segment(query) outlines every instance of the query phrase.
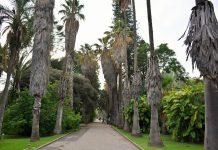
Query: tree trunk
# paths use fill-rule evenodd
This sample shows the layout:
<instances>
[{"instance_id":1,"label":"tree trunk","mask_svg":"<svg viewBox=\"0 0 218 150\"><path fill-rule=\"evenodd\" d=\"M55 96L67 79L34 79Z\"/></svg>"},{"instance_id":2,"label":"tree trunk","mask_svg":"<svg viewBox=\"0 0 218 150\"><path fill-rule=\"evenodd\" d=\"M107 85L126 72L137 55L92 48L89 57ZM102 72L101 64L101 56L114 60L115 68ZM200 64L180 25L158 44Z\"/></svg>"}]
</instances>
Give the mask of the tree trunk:
<instances>
[{"instance_id":1,"label":"tree trunk","mask_svg":"<svg viewBox=\"0 0 218 150\"><path fill-rule=\"evenodd\" d=\"M130 92L131 92L130 89L130 84L128 80L128 79L129 78L125 79L124 83L124 87L123 96L125 104L124 103L125 109L128 108L131 97ZM125 116L124 124L124 128L122 128L126 131L130 132L130 129L128 121L126 117ZM128 71L128 68L127 69Z\"/></svg>"},{"instance_id":2,"label":"tree trunk","mask_svg":"<svg viewBox=\"0 0 218 150\"><path fill-rule=\"evenodd\" d=\"M63 109L63 104L64 100L63 99L61 100L60 101L58 105L57 115L55 129L54 130L54 134L61 134L62 132L62 123Z\"/></svg>"},{"instance_id":3,"label":"tree trunk","mask_svg":"<svg viewBox=\"0 0 218 150\"><path fill-rule=\"evenodd\" d=\"M124 107L124 111L126 110L129 105L129 103L131 98L130 91L131 93L130 89L129 76L128 70L129 72L128 63L127 53L127 49L126 47L124 59L125 61L124 63L125 77L124 81L123 94ZM130 132L130 129L128 121L126 117L124 115L124 125L123 129L126 131ZM126 11L124 11L124 15L125 31L125 36L126 38L127 30L126 32L127 28L126 30L127 26L127 20Z\"/></svg>"},{"instance_id":4,"label":"tree trunk","mask_svg":"<svg viewBox=\"0 0 218 150\"><path fill-rule=\"evenodd\" d=\"M162 147L164 146L162 141L161 141L159 128L158 117L158 109L157 105L153 104L151 106L151 121L150 128L149 141L148 145L149 143L149 146L156 147Z\"/></svg>"},{"instance_id":5,"label":"tree trunk","mask_svg":"<svg viewBox=\"0 0 218 150\"><path fill-rule=\"evenodd\" d=\"M12 53L11 59L8 66L7 71L7 76L5 86L3 92L1 96L0 103L0 134L1 136L3 123L5 108L8 101L8 95L10 83L11 74L12 74L15 62L16 56L15 52L13 55Z\"/></svg>"},{"instance_id":6,"label":"tree trunk","mask_svg":"<svg viewBox=\"0 0 218 150\"><path fill-rule=\"evenodd\" d=\"M135 4L135 0L132 0L133 13L134 27L133 31L134 33L134 72L135 74L138 68L138 58L137 43L137 33L136 29L137 31L136 26L136 15Z\"/></svg>"},{"instance_id":7,"label":"tree trunk","mask_svg":"<svg viewBox=\"0 0 218 150\"><path fill-rule=\"evenodd\" d=\"M117 126L118 126L119 120L119 109L118 94L117 87L116 85L113 89L113 95L112 93L113 101L113 112L112 115L113 113L112 119L113 117L113 124Z\"/></svg>"},{"instance_id":8,"label":"tree trunk","mask_svg":"<svg viewBox=\"0 0 218 150\"><path fill-rule=\"evenodd\" d=\"M214 82L209 79L205 78L204 77L205 91L205 134L204 149L207 150L218 150L218 89Z\"/></svg>"},{"instance_id":9,"label":"tree trunk","mask_svg":"<svg viewBox=\"0 0 218 150\"><path fill-rule=\"evenodd\" d=\"M32 127L31 140L32 142L37 141L40 139L39 130L39 121L40 115L41 101L41 97L35 96L34 99L35 99L34 101L33 112L33 116Z\"/></svg>"},{"instance_id":10,"label":"tree trunk","mask_svg":"<svg viewBox=\"0 0 218 150\"><path fill-rule=\"evenodd\" d=\"M148 19L149 33L150 48L150 56L154 56L155 54L154 45L153 30L152 16L151 11L151 5L150 0L147 0L147 7Z\"/></svg>"},{"instance_id":11,"label":"tree trunk","mask_svg":"<svg viewBox=\"0 0 218 150\"><path fill-rule=\"evenodd\" d=\"M151 121L149 139L149 146L156 147L163 147L164 145L160 137L159 125L158 118L158 106L160 102L161 96L161 77L160 72L158 66L158 61L156 57L154 48L153 29L152 18L151 9L151 5L150 0L147 0L147 7L148 21L149 31L150 51L150 57L148 75L148 81L149 79L147 86L148 84L148 100L151 107Z\"/></svg>"},{"instance_id":12,"label":"tree trunk","mask_svg":"<svg viewBox=\"0 0 218 150\"><path fill-rule=\"evenodd\" d=\"M35 13L34 26L35 34L33 48L32 63L31 67L30 86L30 91L31 95L35 98L33 109L33 121L32 126L31 141L35 141L39 140L39 119L41 104L41 99L43 96L46 90L49 76L50 54L52 42L52 34L51 36L53 29L53 12L55 0L37 0L35 4Z\"/></svg>"},{"instance_id":13,"label":"tree trunk","mask_svg":"<svg viewBox=\"0 0 218 150\"><path fill-rule=\"evenodd\" d=\"M134 100L134 109L133 124L132 131L132 135L136 137L141 136L141 134L139 122L139 118L138 105L138 100Z\"/></svg>"},{"instance_id":14,"label":"tree trunk","mask_svg":"<svg viewBox=\"0 0 218 150\"><path fill-rule=\"evenodd\" d=\"M123 106L124 108L123 104L124 105L123 101L122 92L122 65L120 65L119 74L119 106L118 107L119 111L119 115L117 116L119 116L118 121L118 127L122 128L123 126L123 119L124 121L123 114Z\"/></svg>"},{"instance_id":15,"label":"tree trunk","mask_svg":"<svg viewBox=\"0 0 218 150\"><path fill-rule=\"evenodd\" d=\"M65 27L65 47L67 55L68 62L69 64L67 66L67 74L69 75L68 80L69 81L67 85L68 89L68 92L67 92L71 102L71 106L73 110L73 67L74 53L76 38L78 32L79 26L79 22L75 17L75 12L67 19ZM73 11L76 10L76 0L73 0L73 5L72 7Z\"/></svg>"},{"instance_id":16,"label":"tree trunk","mask_svg":"<svg viewBox=\"0 0 218 150\"><path fill-rule=\"evenodd\" d=\"M133 94L134 95L133 99L134 97L134 113L133 120L132 135L135 136L140 136L141 134L139 122L138 104L138 99L140 92L138 91ZM134 32L133 30L134 34L134 74L135 78L137 76L138 64L138 59L137 42L136 19L135 1L136 0L132 0L133 13L134 27ZM139 89L141 88L136 86L140 86L140 84L136 84L135 83L133 91L134 89L135 91L135 88ZM139 73L139 77L140 79L140 75Z\"/></svg>"},{"instance_id":17,"label":"tree trunk","mask_svg":"<svg viewBox=\"0 0 218 150\"><path fill-rule=\"evenodd\" d=\"M140 92L141 86L141 75L139 71L135 72L135 73L133 77L133 81L132 85L133 83L132 95L134 99L134 109L133 122L132 131L132 135L138 137L136 136L141 136L141 133L139 121L140 120L139 117L138 105Z\"/></svg>"},{"instance_id":18,"label":"tree trunk","mask_svg":"<svg viewBox=\"0 0 218 150\"><path fill-rule=\"evenodd\" d=\"M5 109L8 99L8 94L10 82L11 73L9 73L7 74L6 83L1 97L0 106L0 134L1 136L2 132L3 121Z\"/></svg>"}]
</instances>

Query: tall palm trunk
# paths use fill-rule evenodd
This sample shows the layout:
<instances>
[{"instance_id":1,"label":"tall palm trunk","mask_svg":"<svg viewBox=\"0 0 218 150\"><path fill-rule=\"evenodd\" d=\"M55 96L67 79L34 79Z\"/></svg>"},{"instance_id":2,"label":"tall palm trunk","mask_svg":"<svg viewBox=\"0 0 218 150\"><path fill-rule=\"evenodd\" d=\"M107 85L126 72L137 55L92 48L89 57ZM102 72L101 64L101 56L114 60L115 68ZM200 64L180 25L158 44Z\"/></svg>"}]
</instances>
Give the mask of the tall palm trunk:
<instances>
[{"instance_id":1,"label":"tall palm trunk","mask_svg":"<svg viewBox=\"0 0 218 150\"><path fill-rule=\"evenodd\" d=\"M205 77L204 79L205 89L205 106L206 110L205 115L205 136L204 149L207 150L217 150L218 148L218 90L217 86L214 82L209 79Z\"/></svg>"},{"instance_id":2,"label":"tall palm trunk","mask_svg":"<svg viewBox=\"0 0 218 150\"><path fill-rule=\"evenodd\" d=\"M127 47L125 50L124 57L124 63L125 77L124 82L123 93L124 109L124 110L127 109L128 106L131 98L131 94L129 78L128 67L127 51ZM126 131L130 131L130 129L128 121L126 116L124 116L124 125L123 129ZM127 24L127 20L126 11L124 11L124 29L125 27L124 31L125 30L124 34L126 35L124 35L126 38L127 34L126 36L127 32L126 34L127 30L126 32Z\"/></svg>"},{"instance_id":3,"label":"tall palm trunk","mask_svg":"<svg viewBox=\"0 0 218 150\"><path fill-rule=\"evenodd\" d=\"M56 122L54 132L54 134L61 134L62 132L62 123L63 111L63 107L64 99L60 99L58 104L58 108L57 113Z\"/></svg>"},{"instance_id":4,"label":"tall palm trunk","mask_svg":"<svg viewBox=\"0 0 218 150\"><path fill-rule=\"evenodd\" d=\"M65 47L67 56L66 56L68 60L68 63L66 67L67 71L68 76L69 74L67 88L68 89L67 93L71 101L71 106L73 110L73 74L74 52L76 40L77 33L78 33L79 26L79 22L80 21L76 20L75 14L76 16L76 0L73 0L73 4L72 8L73 12L69 18L67 19L65 29L65 35L66 33L65 42Z\"/></svg>"},{"instance_id":5,"label":"tall palm trunk","mask_svg":"<svg viewBox=\"0 0 218 150\"><path fill-rule=\"evenodd\" d=\"M132 135L137 136L139 136L141 134L139 122L139 118L138 105L138 97L139 99L141 81L140 72L138 70L138 59L137 43L136 22L136 15L135 4L135 0L132 0L133 13L134 27L134 72L133 90L132 88L134 95L133 93L134 103L134 111L133 120Z\"/></svg>"},{"instance_id":6,"label":"tall palm trunk","mask_svg":"<svg viewBox=\"0 0 218 150\"><path fill-rule=\"evenodd\" d=\"M60 134L62 131L62 124L63 106L63 102L66 96L65 93L67 94L71 102L71 107L73 110L73 69L74 51L76 39L76 37L79 27L79 23L75 18L75 13L73 13L72 13L70 17L66 20L65 29L65 51L66 49L65 61L61 80L61 84L60 86L62 87L60 93L59 103L58 105L57 112L56 123L54 131L55 134ZM76 0L73 1L73 7L72 5L73 12L75 11L75 7Z\"/></svg>"},{"instance_id":7,"label":"tall palm trunk","mask_svg":"<svg viewBox=\"0 0 218 150\"><path fill-rule=\"evenodd\" d=\"M119 90L118 88L119 92L119 96L118 101L119 99L119 103L118 110L119 108L118 123L118 127L122 128L123 126L123 119L124 121L123 114L123 109L124 105L122 91L123 86L122 85L122 65L120 65L119 74Z\"/></svg>"},{"instance_id":8,"label":"tall palm trunk","mask_svg":"<svg viewBox=\"0 0 218 150\"><path fill-rule=\"evenodd\" d=\"M14 58L12 55L12 59L10 59L9 65L7 71L7 76L5 86L1 97L0 106L0 136L2 132L2 129L4 115L5 109L8 99L8 93L10 84L10 80L13 69L14 63L15 58L14 60L15 55Z\"/></svg>"},{"instance_id":9,"label":"tall palm trunk","mask_svg":"<svg viewBox=\"0 0 218 150\"><path fill-rule=\"evenodd\" d=\"M42 97L44 94L47 86L48 80L49 66L49 62L51 46L52 39L51 36L53 29L53 12L54 4L55 0L37 0L35 6L35 21L34 19L35 35L33 49L32 64L31 68L30 87L30 91L32 96L34 96L33 114L32 129L31 137L31 141L38 141L39 139L39 118L40 114L41 102Z\"/></svg>"},{"instance_id":10,"label":"tall palm trunk","mask_svg":"<svg viewBox=\"0 0 218 150\"><path fill-rule=\"evenodd\" d=\"M151 107L151 122L150 126L149 143L147 143L151 146L156 147L162 147L163 145L163 143L160 137L159 125L158 118L158 106L160 102L161 96L161 76L160 71L158 65L158 60L155 54L154 46L153 33L152 17L151 12L151 5L150 0L147 0L148 21L149 26L149 30L150 48L150 58L148 72L148 76L147 74L148 80L147 88L148 96L148 100Z\"/></svg>"}]
</instances>

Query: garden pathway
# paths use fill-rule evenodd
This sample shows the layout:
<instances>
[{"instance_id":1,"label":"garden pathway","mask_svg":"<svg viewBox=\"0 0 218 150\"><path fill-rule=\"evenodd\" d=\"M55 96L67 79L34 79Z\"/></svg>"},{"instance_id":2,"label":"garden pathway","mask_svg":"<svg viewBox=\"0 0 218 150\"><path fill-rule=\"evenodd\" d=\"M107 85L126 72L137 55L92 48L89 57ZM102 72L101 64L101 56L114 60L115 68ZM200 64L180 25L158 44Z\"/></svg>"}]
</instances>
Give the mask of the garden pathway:
<instances>
[{"instance_id":1,"label":"garden pathway","mask_svg":"<svg viewBox=\"0 0 218 150\"><path fill-rule=\"evenodd\" d=\"M139 149L135 147L132 143L127 140L118 133L115 131L108 125L103 124L99 123L91 123L76 133L71 134L39 150L139 150Z\"/></svg>"}]
</instances>

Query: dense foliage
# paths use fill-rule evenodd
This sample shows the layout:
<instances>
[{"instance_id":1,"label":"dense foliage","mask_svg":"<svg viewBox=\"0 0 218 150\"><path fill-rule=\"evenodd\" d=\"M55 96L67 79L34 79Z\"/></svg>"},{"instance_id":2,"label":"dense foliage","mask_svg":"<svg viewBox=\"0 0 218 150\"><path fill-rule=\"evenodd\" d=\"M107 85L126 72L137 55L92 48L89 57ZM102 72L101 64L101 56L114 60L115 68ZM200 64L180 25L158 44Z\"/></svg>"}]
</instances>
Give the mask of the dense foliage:
<instances>
[{"instance_id":1,"label":"dense foliage","mask_svg":"<svg viewBox=\"0 0 218 150\"><path fill-rule=\"evenodd\" d=\"M31 132L32 120L32 106L34 101L32 97L29 95L29 90L25 90L20 93L20 97L13 103L7 108L5 116L4 125L3 129L4 133L9 134L27 136L29 136ZM42 101L42 105L40 117L40 134L43 135L49 135L53 133L56 118L57 104L57 90L58 84L56 83L52 83L54 84L49 84L48 89L48 90ZM63 130L77 129L81 120L80 114L76 114L70 110L70 106L66 103L64 107L63 124Z\"/></svg>"},{"instance_id":2,"label":"dense foliage","mask_svg":"<svg viewBox=\"0 0 218 150\"><path fill-rule=\"evenodd\" d=\"M202 142L203 141L204 133L204 114L203 93L203 86L202 82L194 81L192 81L186 85L181 89L176 91L170 91L168 95L163 98L163 102L162 104L164 112L167 117L167 125L169 129L170 133L172 133L173 138L174 138L180 141Z\"/></svg>"},{"instance_id":3,"label":"dense foliage","mask_svg":"<svg viewBox=\"0 0 218 150\"><path fill-rule=\"evenodd\" d=\"M204 126L205 128L204 119L204 111L203 96L204 94L203 89L203 85L202 81L198 80L190 80L184 85L180 89L176 89L165 92L164 96L161 102L160 114L161 114L159 119L160 125L165 124L167 129L166 129L168 133L172 134L173 138L180 141L197 142L203 142L204 134ZM148 105L146 96L141 96L139 100L139 109L140 125L142 133L148 133L150 126L150 109ZM129 125L132 126L133 112L133 99L129 105L127 109L125 110L125 114L128 119ZM164 132L166 131L161 131Z\"/></svg>"},{"instance_id":4,"label":"dense foliage","mask_svg":"<svg viewBox=\"0 0 218 150\"><path fill-rule=\"evenodd\" d=\"M141 96L139 99L139 103L138 107L139 111L140 125L141 131L144 133L148 133L150 125L150 109L147 102L147 97L145 96ZM125 110L125 114L127 118L129 125L132 126L133 120L134 106L134 102L135 101L131 100L129 105L127 109Z\"/></svg>"}]
</instances>

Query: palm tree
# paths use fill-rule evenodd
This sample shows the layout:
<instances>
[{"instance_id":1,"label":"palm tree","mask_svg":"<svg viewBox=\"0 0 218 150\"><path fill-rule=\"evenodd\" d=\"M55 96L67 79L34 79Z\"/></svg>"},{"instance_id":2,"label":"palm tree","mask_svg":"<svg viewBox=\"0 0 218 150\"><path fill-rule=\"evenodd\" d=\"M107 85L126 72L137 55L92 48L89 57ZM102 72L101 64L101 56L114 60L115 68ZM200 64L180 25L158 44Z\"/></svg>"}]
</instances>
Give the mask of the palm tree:
<instances>
[{"instance_id":1,"label":"palm tree","mask_svg":"<svg viewBox=\"0 0 218 150\"><path fill-rule=\"evenodd\" d=\"M86 78L87 78L91 81L91 85L92 83L90 76L92 76L96 71L98 67L97 58L97 51L96 51L92 49L92 45L90 45L86 43L85 45L81 45L81 47L79 53L80 59L81 69Z\"/></svg>"},{"instance_id":2,"label":"palm tree","mask_svg":"<svg viewBox=\"0 0 218 150\"><path fill-rule=\"evenodd\" d=\"M127 48L128 44L133 40L129 37L128 36L129 31L127 28L127 20L126 11L130 3L130 0L116 0L114 2L116 3L120 6L122 14L123 14L123 20L118 20L115 24L113 36L114 36L113 51L113 55L112 55L115 61L116 66L118 66L119 70L119 79L121 80L122 63L123 65L124 63L124 84L122 94L122 101L124 109L127 108L131 98L130 92L131 93L130 89L130 85L128 69L127 52ZM129 131L129 127L128 122L126 117L122 118L121 116L121 122L123 118L123 122L124 120L123 126L124 130ZM119 109L122 113L123 109L122 106L120 106ZM120 89L121 87L121 83L119 87Z\"/></svg>"},{"instance_id":3,"label":"palm tree","mask_svg":"<svg viewBox=\"0 0 218 150\"><path fill-rule=\"evenodd\" d=\"M10 84L10 79L12 74L14 70L14 67L19 58L19 54L22 47L23 47L27 29L27 23L26 14L28 9L29 0L13 0L12 2L12 6L14 6L14 10L11 10L7 7L0 5L0 26L4 23L6 23L6 26L2 31L3 34L7 32L7 40L5 45L4 50L8 50L7 54L8 56L7 69L6 68L7 76L5 86L1 97L0 108L0 133L1 135L2 124L6 105L8 96L8 92Z\"/></svg>"},{"instance_id":4,"label":"palm tree","mask_svg":"<svg viewBox=\"0 0 218 150\"><path fill-rule=\"evenodd\" d=\"M49 69L49 61L52 44L53 19L53 12L54 4L55 0L37 0L35 4L35 18L34 22L35 28L35 34L33 47L32 64L31 68L30 85L30 92L32 96L34 96L33 114L32 129L31 137L31 141L38 141L39 139L39 120L42 96L44 95L48 83Z\"/></svg>"},{"instance_id":5,"label":"palm tree","mask_svg":"<svg viewBox=\"0 0 218 150\"><path fill-rule=\"evenodd\" d=\"M117 103L118 105L114 107L118 107L119 113L119 115L117 115L117 125L122 128L124 125L123 120L125 123L123 116L123 107L127 106L128 105L128 101L130 101L130 93L129 89L126 84L124 84L124 88L125 90L122 89L122 83L123 75L122 77L123 71L122 67L124 63L125 77L125 81L129 81L128 78L128 73L127 54L127 47L131 40L131 38L127 36L127 31L125 23L125 21L121 20L119 20L115 22L115 27L114 25L113 30L111 33L111 37L113 38L112 51L112 56L115 63L116 67L118 71L119 79L119 98Z\"/></svg>"},{"instance_id":6,"label":"palm tree","mask_svg":"<svg viewBox=\"0 0 218 150\"><path fill-rule=\"evenodd\" d=\"M118 123L117 120L118 111L117 106L117 97L118 99L117 90L117 77L118 73L115 66L114 62L113 62L110 50L109 50L105 48L101 55L101 62L104 75L106 81L109 87L109 117L108 115L109 122L115 125L119 124Z\"/></svg>"},{"instance_id":7,"label":"palm tree","mask_svg":"<svg viewBox=\"0 0 218 150\"><path fill-rule=\"evenodd\" d=\"M112 51L110 49L111 45L110 43L111 37L107 35L107 36L102 39L99 39L102 45L101 49L102 49L101 59L101 63L104 76L105 79L109 89L108 88L109 94L109 99L108 112L108 116L107 116L109 123L111 123L115 125L118 125L118 121L117 117L119 113L118 107L118 100L117 81L118 71L116 67L115 62L113 59L112 55Z\"/></svg>"},{"instance_id":8,"label":"palm tree","mask_svg":"<svg viewBox=\"0 0 218 150\"><path fill-rule=\"evenodd\" d=\"M192 61L193 67L196 65L204 79L205 89L205 137L204 150L217 150L218 148L218 107L218 99L217 101L218 93L217 89L218 85L218 67L217 63L218 57L218 22L215 14L213 5L211 1L205 0L196 0L196 6L192 10L192 11L189 23L187 36L184 43L188 46L186 51L187 55L191 57ZM184 34L182 37L186 36Z\"/></svg>"},{"instance_id":9,"label":"palm tree","mask_svg":"<svg viewBox=\"0 0 218 150\"><path fill-rule=\"evenodd\" d=\"M158 59L155 53L154 47L153 32L152 18L151 11L151 5L150 0L147 0L148 21L149 29L150 49L150 54L149 65L147 75L147 95L149 104L151 107L151 122L150 126L149 145L155 147L161 147L163 146L163 142L161 141L159 128L158 115L158 106L160 102L162 96L161 89L162 84L161 83L161 76L158 64Z\"/></svg>"},{"instance_id":10,"label":"palm tree","mask_svg":"<svg viewBox=\"0 0 218 150\"><path fill-rule=\"evenodd\" d=\"M140 92L141 84L141 75L138 69L138 59L137 42L136 19L135 1L136 0L132 0L132 4L134 24L133 34L134 38L134 69L134 73L132 85L133 86L132 91L132 95L134 99L134 111L133 120L132 135L135 136L140 136L141 134L139 122L138 102Z\"/></svg>"},{"instance_id":11,"label":"palm tree","mask_svg":"<svg viewBox=\"0 0 218 150\"><path fill-rule=\"evenodd\" d=\"M59 13L63 14L62 20L64 21L65 25L65 48L66 52L63 70L61 80L60 78L59 98L59 102L58 106L56 122L54 132L56 134L60 134L62 131L62 123L63 103L67 93L71 101L72 109L73 107L73 70L74 52L76 37L79 27L79 19L80 19L84 20L85 18L83 14L81 14L81 11L84 7L84 5L80 5L78 0L65 0L65 4L60 5L65 9L59 11Z\"/></svg>"}]
</instances>

